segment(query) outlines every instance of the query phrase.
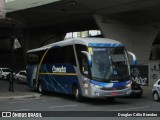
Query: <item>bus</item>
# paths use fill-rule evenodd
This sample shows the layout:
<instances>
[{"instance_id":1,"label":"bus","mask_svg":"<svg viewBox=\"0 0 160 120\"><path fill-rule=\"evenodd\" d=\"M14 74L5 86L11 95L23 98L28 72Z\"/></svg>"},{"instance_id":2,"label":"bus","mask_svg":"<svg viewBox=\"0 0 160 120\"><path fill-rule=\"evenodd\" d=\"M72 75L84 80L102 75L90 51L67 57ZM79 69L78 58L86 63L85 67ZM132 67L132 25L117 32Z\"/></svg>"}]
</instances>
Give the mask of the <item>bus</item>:
<instances>
[{"instance_id":1,"label":"bus","mask_svg":"<svg viewBox=\"0 0 160 120\"><path fill-rule=\"evenodd\" d=\"M35 90L37 90L41 93L45 93L47 91L56 92L66 94L74 95L76 100L82 100L83 97L94 98L107 98L112 100L116 97L121 96L126 96L130 95L131 89L130 69L127 51L126 50L123 44L117 41L111 39L103 38L78 38L74 39L70 39L54 43L38 48L27 51L27 64L26 69L28 82L29 86Z\"/></svg>"}]
</instances>

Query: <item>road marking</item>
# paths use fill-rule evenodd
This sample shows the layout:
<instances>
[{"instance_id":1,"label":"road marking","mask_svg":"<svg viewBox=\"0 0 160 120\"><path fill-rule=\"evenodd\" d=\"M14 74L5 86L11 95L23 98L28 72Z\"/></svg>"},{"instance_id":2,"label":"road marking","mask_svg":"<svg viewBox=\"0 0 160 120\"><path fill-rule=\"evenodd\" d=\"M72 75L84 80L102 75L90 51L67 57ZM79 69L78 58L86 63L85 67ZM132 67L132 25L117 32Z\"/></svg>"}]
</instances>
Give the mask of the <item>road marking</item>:
<instances>
[{"instance_id":1,"label":"road marking","mask_svg":"<svg viewBox=\"0 0 160 120\"><path fill-rule=\"evenodd\" d=\"M142 106L144 107L140 107L128 108L124 109L112 110L110 111L124 111L131 110L140 109L149 108L151 106Z\"/></svg>"},{"instance_id":2,"label":"road marking","mask_svg":"<svg viewBox=\"0 0 160 120\"><path fill-rule=\"evenodd\" d=\"M18 109L16 110L8 110L11 111L29 111L31 109Z\"/></svg>"},{"instance_id":3,"label":"road marking","mask_svg":"<svg viewBox=\"0 0 160 120\"><path fill-rule=\"evenodd\" d=\"M51 101L56 100L61 98L52 98L50 99L39 99L39 101Z\"/></svg>"},{"instance_id":4,"label":"road marking","mask_svg":"<svg viewBox=\"0 0 160 120\"><path fill-rule=\"evenodd\" d=\"M24 103L22 102L29 103L33 101L17 101L13 102L7 102L11 104L18 103Z\"/></svg>"},{"instance_id":5,"label":"road marking","mask_svg":"<svg viewBox=\"0 0 160 120\"><path fill-rule=\"evenodd\" d=\"M20 103L21 101L21 103L25 102L26 103L27 102L28 103L32 102L36 100L39 100L37 99L25 99L17 101L7 102L12 104L15 103Z\"/></svg>"},{"instance_id":6,"label":"road marking","mask_svg":"<svg viewBox=\"0 0 160 120\"><path fill-rule=\"evenodd\" d=\"M37 102L34 100L43 101L41 102L52 101L60 98L54 98L52 99L48 99L50 100L44 99L24 99L20 101L16 101L8 102L10 104L22 103L26 103Z\"/></svg>"},{"instance_id":7,"label":"road marking","mask_svg":"<svg viewBox=\"0 0 160 120\"><path fill-rule=\"evenodd\" d=\"M57 106L53 106L47 107L51 109L53 108L57 108L68 107L74 107L78 105L76 104L72 104L74 105L69 105Z\"/></svg>"}]
</instances>

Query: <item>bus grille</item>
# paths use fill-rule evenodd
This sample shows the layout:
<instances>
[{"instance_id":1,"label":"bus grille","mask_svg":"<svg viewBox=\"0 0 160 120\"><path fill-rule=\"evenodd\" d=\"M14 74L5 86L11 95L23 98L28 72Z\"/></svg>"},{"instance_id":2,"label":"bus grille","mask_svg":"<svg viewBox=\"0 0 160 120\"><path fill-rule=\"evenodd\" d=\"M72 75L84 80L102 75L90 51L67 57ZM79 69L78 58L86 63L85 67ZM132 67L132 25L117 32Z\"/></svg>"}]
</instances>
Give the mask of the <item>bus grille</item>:
<instances>
[{"instance_id":1,"label":"bus grille","mask_svg":"<svg viewBox=\"0 0 160 120\"><path fill-rule=\"evenodd\" d=\"M103 90L122 90L127 88L124 86L121 87L120 87L112 88L114 87L108 88L104 87L100 89Z\"/></svg>"}]
</instances>

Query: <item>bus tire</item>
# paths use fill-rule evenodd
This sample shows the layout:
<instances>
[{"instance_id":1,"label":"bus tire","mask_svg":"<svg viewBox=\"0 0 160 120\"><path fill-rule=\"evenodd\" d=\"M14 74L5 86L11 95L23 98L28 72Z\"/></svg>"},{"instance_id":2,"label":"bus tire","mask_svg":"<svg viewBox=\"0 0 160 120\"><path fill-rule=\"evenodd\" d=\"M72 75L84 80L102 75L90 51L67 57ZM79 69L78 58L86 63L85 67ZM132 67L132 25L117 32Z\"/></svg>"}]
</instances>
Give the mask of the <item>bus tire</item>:
<instances>
[{"instance_id":1,"label":"bus tire","mask_svg":"<svg viewBox=\"0 0 160 120\"><path fill-rule=\"evenodd\" d=\"M39 93L43 94L43 91L42 86L40 80L38 83L37 89Z\"/></svg>"},{"instance_id":2,"label":"bus tire","mask_svg":"<svg viewBox=\"0 0 160 120\"><path fill-rule=\"evenodd\" d=\"M80 94L80 90L78 86L79 85L74 84L76 85L73 85L73 94L77 102L78 100L79 102L82 101L82 96Z\"/></svg>"}]
</instances>

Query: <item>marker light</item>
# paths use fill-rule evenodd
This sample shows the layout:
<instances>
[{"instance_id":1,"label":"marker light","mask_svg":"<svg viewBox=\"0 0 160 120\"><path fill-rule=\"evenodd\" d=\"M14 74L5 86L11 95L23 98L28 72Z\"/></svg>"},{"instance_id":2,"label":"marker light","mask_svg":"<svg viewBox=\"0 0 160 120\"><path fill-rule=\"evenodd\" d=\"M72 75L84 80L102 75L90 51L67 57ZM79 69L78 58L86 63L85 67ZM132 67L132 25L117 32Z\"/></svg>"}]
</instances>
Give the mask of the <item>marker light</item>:
<instances>
[{"instance_id":1,"label":"marker light","mask_svg":"<svg viewBox=\"0 0 160 120\"><path fill-rule=\"evenodd\" d=\"M128 83L130 84L124 85L129 88L130 87L131 87L132 82Z\"/></svg>"}]
</instances>

